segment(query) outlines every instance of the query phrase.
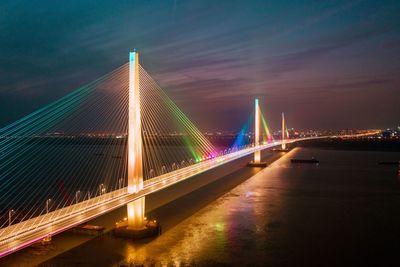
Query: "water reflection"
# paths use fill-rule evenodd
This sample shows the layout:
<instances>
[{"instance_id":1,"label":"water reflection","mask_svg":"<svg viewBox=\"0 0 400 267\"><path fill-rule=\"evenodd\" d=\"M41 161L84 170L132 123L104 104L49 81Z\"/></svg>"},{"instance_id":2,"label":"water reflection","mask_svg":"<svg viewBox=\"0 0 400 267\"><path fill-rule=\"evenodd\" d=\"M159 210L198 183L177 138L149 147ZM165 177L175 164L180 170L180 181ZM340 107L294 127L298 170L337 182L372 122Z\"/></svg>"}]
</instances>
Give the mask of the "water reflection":
<instances>
[{"instance_id":1,"label":"water reflection","mask_svg":"<svg viewBox=\"0 0 400 267\"><path fill-rule=\"evenodd\" d=\"M265 177L268 173L280 176L276 172L280 172L281 161L285 161L287 157L283 157L272 165L260 172L260 169L252 169L254 176L249 180L240 185L177 225L161 236L140 248L137 244L127 243L125 250L126 259L116 265L122 265L131 263L149 265L155 263L165 266L172 265L176 266L198 264L203 265L242 263L247 262L242 256L244 250L253 250L252 254L256 256L264 240L262 237L266 234L266 226L269 219L268 214L269 205L265 205L269 195L268 186L275 181Z\"/></svg>"}]
</instances>

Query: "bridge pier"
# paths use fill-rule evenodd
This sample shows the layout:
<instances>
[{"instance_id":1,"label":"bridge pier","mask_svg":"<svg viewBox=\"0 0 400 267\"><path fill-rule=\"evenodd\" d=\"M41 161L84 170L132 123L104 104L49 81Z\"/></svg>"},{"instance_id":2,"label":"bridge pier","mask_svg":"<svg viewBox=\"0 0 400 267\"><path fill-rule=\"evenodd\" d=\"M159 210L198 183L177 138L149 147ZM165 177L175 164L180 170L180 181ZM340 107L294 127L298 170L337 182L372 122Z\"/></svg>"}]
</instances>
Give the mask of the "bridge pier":
<instances>
[{"instance_id":1,"label":"bridge pier","mask_svg":"<svg viewBox=\"0 0 400 267\"><path fill-rule=\"evenodd\" d=\"M127 204L127 213L128 223L127 227L130 229L140 229L145 228L144 216L145 204L145 197L143 197L138 199Z\"/></svg>"}]
</instances>

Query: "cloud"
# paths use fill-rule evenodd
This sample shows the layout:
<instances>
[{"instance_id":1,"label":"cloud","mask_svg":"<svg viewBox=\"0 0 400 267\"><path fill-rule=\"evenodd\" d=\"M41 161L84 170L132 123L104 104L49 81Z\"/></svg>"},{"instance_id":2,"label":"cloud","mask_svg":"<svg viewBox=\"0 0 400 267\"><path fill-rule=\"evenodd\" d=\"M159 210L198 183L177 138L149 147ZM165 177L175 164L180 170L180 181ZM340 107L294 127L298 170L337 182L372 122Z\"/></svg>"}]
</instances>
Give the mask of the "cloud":
<instances>
[{"instance_id":1,"label":"cloud","mask_svg":"<svg viewBox=\"0 0 400 267\"><path fill-rule=\"evenodd\" d=\"M353 105L364 107L366 102L377 100L376 90L388 90L399 84L394 77L399 74L400 62L395 60L399 41L400 21L398 17L400 4L391 2L361 1L300 4L293 2L279 2L251 1L245 5L241 1L223 2L159 1L98 3L74 2L56 3L46 0L38 4L28 3L23 6L14 1L0 4L0 51L7 51L0 54L0 113L5 113L5 104L11 97L22 114L30 112L40 103L51 101L68 92L125 63L131 49L138 48L142 65L179 105L189 112L199 116L197 120L207 127L214 127L212 123L208 123L211 112L224 111L231 128L239 127L234 118L251 106L254 96L264 98L272 113L278 113L283 106L297 108L300 116L306 113L300 103L313 101L315 110L325 110L324 105L317 102L337 101L337 105L344 105L344 98L332 97L339 92L354 95L365 94L353 101ZM385 118L382 124L388 124L398 119L386 109L381 112ZM399 94L390 89L394 95L389 100L387 94L382 94L380 102L389 102ZM312 123L308 121L303 127L318 127L318 117ZM32 99L32 104L28 104L21 99ZM207 107L208 112L200 112L202 107ZM323 111L320 115L321 120L325 115Z\"/></svg>"}]
</instances>

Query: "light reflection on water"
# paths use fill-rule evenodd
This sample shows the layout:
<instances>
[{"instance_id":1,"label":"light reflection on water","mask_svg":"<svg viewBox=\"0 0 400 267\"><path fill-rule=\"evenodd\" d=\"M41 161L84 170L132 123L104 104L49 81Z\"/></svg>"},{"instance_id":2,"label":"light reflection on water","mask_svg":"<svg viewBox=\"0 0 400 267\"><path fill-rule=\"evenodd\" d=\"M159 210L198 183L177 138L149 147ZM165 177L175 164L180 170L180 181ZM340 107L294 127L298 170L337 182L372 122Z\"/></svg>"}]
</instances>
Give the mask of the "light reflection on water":
<instances>
[{"instance_id":1,"label":"light reflection on water","mask_svg":"<svg viewBox=\"0 0 400 267\"><path fill-rule=\"evenodd\" d=\"M377 160L399 159L400 153L333 151L309 149L298 149L291 152L193 215L150 243L137 250L128 245L125 255L129 255L122 263L173 265L177 266L188 265L214 266L219 265L251 266L286 265L292 263L337 265L340 260L339 254L350 262L359 260L353 253L365 250L364 241L370 247L374 241L379 243L391 237L383 229L378 236L367 234L377 230L375 220L387 216L386 227L396 229L400 221L395 212L400 203L398 181L395 170L377 165ZM297 157L310 158L315 155L322 163L318 165L292 165L289 158ZM387 208L385 216L375 214L382 208ZM376 203L376 197L384 199L382 203ZM365 219L366 214L371 217L370 221ZM373 200L376 204L368 206ZM391 233L399 233L398 229ZM379 249L374 251L379 255Z\"/></svg>"},{"instance_id":2,"label":"light reflection on water","mask_svg":"<svg viewBox=\"0 0 400 267\"><path fill-rule=\"evenodd\" d=\"M146 245L138 248L134 243L127 244L125 250L126 259L115 266L122 265L127 263L148 264L156 263L164 266L173 265L178 266L190 264L202 265L239 264L248 262L247 258L242 258L243 250L251 249L253 255L259 258L264 241L263 237L267 235L266 227L268 220L268 205L264 204L270 193L264 188L269 182L264 177L270 173L280 172L280 161L285 160L285 156L268 168L256 174L260 170L254 169L255 176L250 179L199 211L164 234Z\"/></svg>"},{"instance_id":3,"label":"light reflection on water","mask_svg":"<svg viewBox=\"0 0 400 267\"><path fill-rule=\"evenodd\" d=\"M157 262L161 265L167 265L172 263L177 266L183 263L190 263L199 257L203 257L207 249L212 245L213 253L219 254L223 253L226 246L226 240L229 233L226 223L229 219L225 218L226 214L223 210L221 206L214 206L213 211L208 208L199 212L194 218L190 218L175 227L148 244L139 248L133 243L127 244L124 254L128 256L126 262L145 263Z\"/></svg>"}]
</instances>

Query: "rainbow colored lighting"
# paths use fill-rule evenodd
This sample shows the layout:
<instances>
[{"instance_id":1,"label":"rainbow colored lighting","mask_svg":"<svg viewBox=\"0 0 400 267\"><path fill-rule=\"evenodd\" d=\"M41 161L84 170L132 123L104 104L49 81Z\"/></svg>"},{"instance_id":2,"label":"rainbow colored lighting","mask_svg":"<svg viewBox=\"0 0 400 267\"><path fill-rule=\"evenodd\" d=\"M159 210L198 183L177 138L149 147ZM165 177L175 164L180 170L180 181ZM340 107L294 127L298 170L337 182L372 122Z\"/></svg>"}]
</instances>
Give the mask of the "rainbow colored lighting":
<instances>
[{"instance_id":1,"label":"rainbow colored lighting","mask_svg":"<svg viewBox=\"0 0 400 267\"><path fill-rule=\"evenodd\" d=\"M178 123L177 124L180 132L188 133L183 135L183 140L187 148L196 162L200 161L205 154L213 153L215 149L213 147L209 142L202 134L194 125L175 104L167 97L168 102L167 103L169 108L176 118Z\"/></svg>"},{"instance_id":2,"label":"rainbow colored lighting","mask_svg":"<svg viewBox=\"0 0 400 267\"><path fill-rule=\"evenodd\" d=\"M234 142L231 147L232 149L234 148L238 148L246 144L246 137L248 133L248 128L250 127L252 116L249 116L249 117L246 122L243 126L239 133L236 137Z\"/></svg>"},{"instance_id":3,"label":"rainbow colored lighting","mask_svg":"<svg viewBox=\"0 0 400 267\"><path fill-rule=\"evenodd\" d=\"M260 112L261 114L261 118L263 126L267 139L268 140L265 140L264 137L266 136L264 135L263 134L263 138L264 140L262 141L271 141L273 140L272 136L269 129L268 125L264 116L262 112Z\"/></svg>"}]
</instances>

